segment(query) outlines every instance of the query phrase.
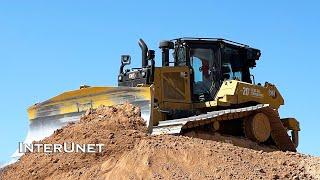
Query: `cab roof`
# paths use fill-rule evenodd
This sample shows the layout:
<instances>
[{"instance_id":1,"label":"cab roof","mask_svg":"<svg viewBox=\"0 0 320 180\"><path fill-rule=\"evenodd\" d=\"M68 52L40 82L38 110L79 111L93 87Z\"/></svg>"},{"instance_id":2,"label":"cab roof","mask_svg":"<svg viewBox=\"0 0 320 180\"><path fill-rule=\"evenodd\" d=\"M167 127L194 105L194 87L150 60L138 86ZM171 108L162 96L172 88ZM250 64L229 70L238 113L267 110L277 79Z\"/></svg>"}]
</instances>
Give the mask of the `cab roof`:
<instances>
[{"instance_id":1,"label":"cab roof","mask_svg":"<svg viewBox=\"0 0 320 180\"><path fill-rule=\"evenodd\" d=\"M232 46L236 46L240 48L251 48L249 45L248 45L241 43L236 42L231 40L220 38L203 38L187 37L181 37L183 38L178 38L170 40L170 41L175 42L182 42L199 43L206 43L221 42L225 44L231 45ZM254 48L252 48L252 49L256 49Z\"/></svg>"}]
</instances>

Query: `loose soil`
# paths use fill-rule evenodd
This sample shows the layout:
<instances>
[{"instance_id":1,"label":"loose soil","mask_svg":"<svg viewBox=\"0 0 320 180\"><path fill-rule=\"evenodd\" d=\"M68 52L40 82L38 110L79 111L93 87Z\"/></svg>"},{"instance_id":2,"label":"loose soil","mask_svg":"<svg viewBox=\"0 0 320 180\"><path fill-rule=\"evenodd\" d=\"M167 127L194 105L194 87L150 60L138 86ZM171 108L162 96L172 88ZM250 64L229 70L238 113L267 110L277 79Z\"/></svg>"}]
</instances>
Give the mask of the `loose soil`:
<instances>
[{"instance_id":1,"label":"loose soil","mask_svg":"<svg viewBox=\"0 0 320 180\"><path fill-rule=\"evenodd\" d=\"M50 136L41 141L41 143L56 143L73 142L79 144L104 144L103 151L99 153L27 153L21 157L19 161L0 170L0 179L320 179L320 158L308 156L298 153L278 151L270 147L262 146L243 138L230 137L202 132L190 132L184 136L161 135L153 136L148 135L144 122L140 116L140 109L130 104L124 104L111 107L100 107L86 112L79 122L67 125Z\"/></svg>"}]
</instances>

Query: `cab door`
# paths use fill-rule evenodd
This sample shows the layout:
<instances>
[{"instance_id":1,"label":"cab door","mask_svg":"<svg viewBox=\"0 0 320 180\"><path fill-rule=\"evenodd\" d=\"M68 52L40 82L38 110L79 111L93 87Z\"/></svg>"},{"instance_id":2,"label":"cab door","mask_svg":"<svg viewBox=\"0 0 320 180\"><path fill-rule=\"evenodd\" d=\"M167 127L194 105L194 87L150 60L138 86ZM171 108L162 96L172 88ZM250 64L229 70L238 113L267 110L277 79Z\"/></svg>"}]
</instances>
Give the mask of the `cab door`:
<instances>
[{"instance_id":1,"label":"cab door","mask_svg":"<svg viewBox=\"0 0 320 180\"><path fill-rule=\"evenodd\" d=\"M221 84L221 74L220 70L221 65L220 60L220 54L219 49L214 46L208 45L194 45L190 47L190 66L192 67L193 71L192 93L194 101L209 101L214 99L214 97L219 89Z\"/></svg>"}]
</instances>

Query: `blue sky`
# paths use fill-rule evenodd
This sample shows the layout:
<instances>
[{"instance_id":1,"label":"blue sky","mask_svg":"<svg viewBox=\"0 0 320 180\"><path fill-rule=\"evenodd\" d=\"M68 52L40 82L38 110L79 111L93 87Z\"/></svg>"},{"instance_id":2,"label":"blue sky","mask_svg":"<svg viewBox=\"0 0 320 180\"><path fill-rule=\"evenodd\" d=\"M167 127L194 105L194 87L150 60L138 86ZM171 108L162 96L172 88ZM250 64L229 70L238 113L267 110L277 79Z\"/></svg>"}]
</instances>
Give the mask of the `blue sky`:
<instances>
[{"instance_id":1,"label":"blue sky","mask_svg":"<svg viewBox=\"0 0 320 180\"><path fill-rule=\"evenodd\" d=\"M305 153L320 156L319 130L320 122L317 114L320 100L319 95L319 61L320 22L319 2L312 1L301 3L290 1L215 1L211 0L185 1L97 1L7 1L0 2L0 107L1 112L0 121L0 162L4 163L15 150L19 141L23 141L27 133L28 123L26 108L36 102L42 101L64 91L78 88L80 84L99 85L116 85L116 81L121 54L132 54L133 66L140 66L140 50L136 40L143 38L151 48L156 49L156 60L161 61L158 45L158 41L184 36L213 37L222 37L248 44L261 50L263 55L257 64L257 68L253 71L257 82L269 81L277 85L285 99L286 105L281 108L280 112L282 117L289 116L297 117L301 124L301 131L299 151Z\"/></svg>"}]
</instances>

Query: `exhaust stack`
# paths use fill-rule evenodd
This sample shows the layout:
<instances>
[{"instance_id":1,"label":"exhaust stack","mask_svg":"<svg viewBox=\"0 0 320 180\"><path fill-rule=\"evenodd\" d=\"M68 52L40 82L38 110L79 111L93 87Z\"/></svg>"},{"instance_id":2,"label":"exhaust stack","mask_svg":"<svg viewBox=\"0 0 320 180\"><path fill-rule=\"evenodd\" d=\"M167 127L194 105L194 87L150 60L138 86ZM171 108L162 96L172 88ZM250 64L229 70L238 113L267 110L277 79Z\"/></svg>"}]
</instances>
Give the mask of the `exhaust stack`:
<instances>
[{"instance_id":1,"label":"exhaust stack","mask_svg":"<svg viewBox=\"0 0 320 180\"><path fill-rule=\"evenodd\" d=\"M139 39L139 42L138 42L142 52L142 68L144 68L148 66L148 62L147 57L148 48L144 41L142 40L144 39Z\"/></svg>"}]
</instances>

